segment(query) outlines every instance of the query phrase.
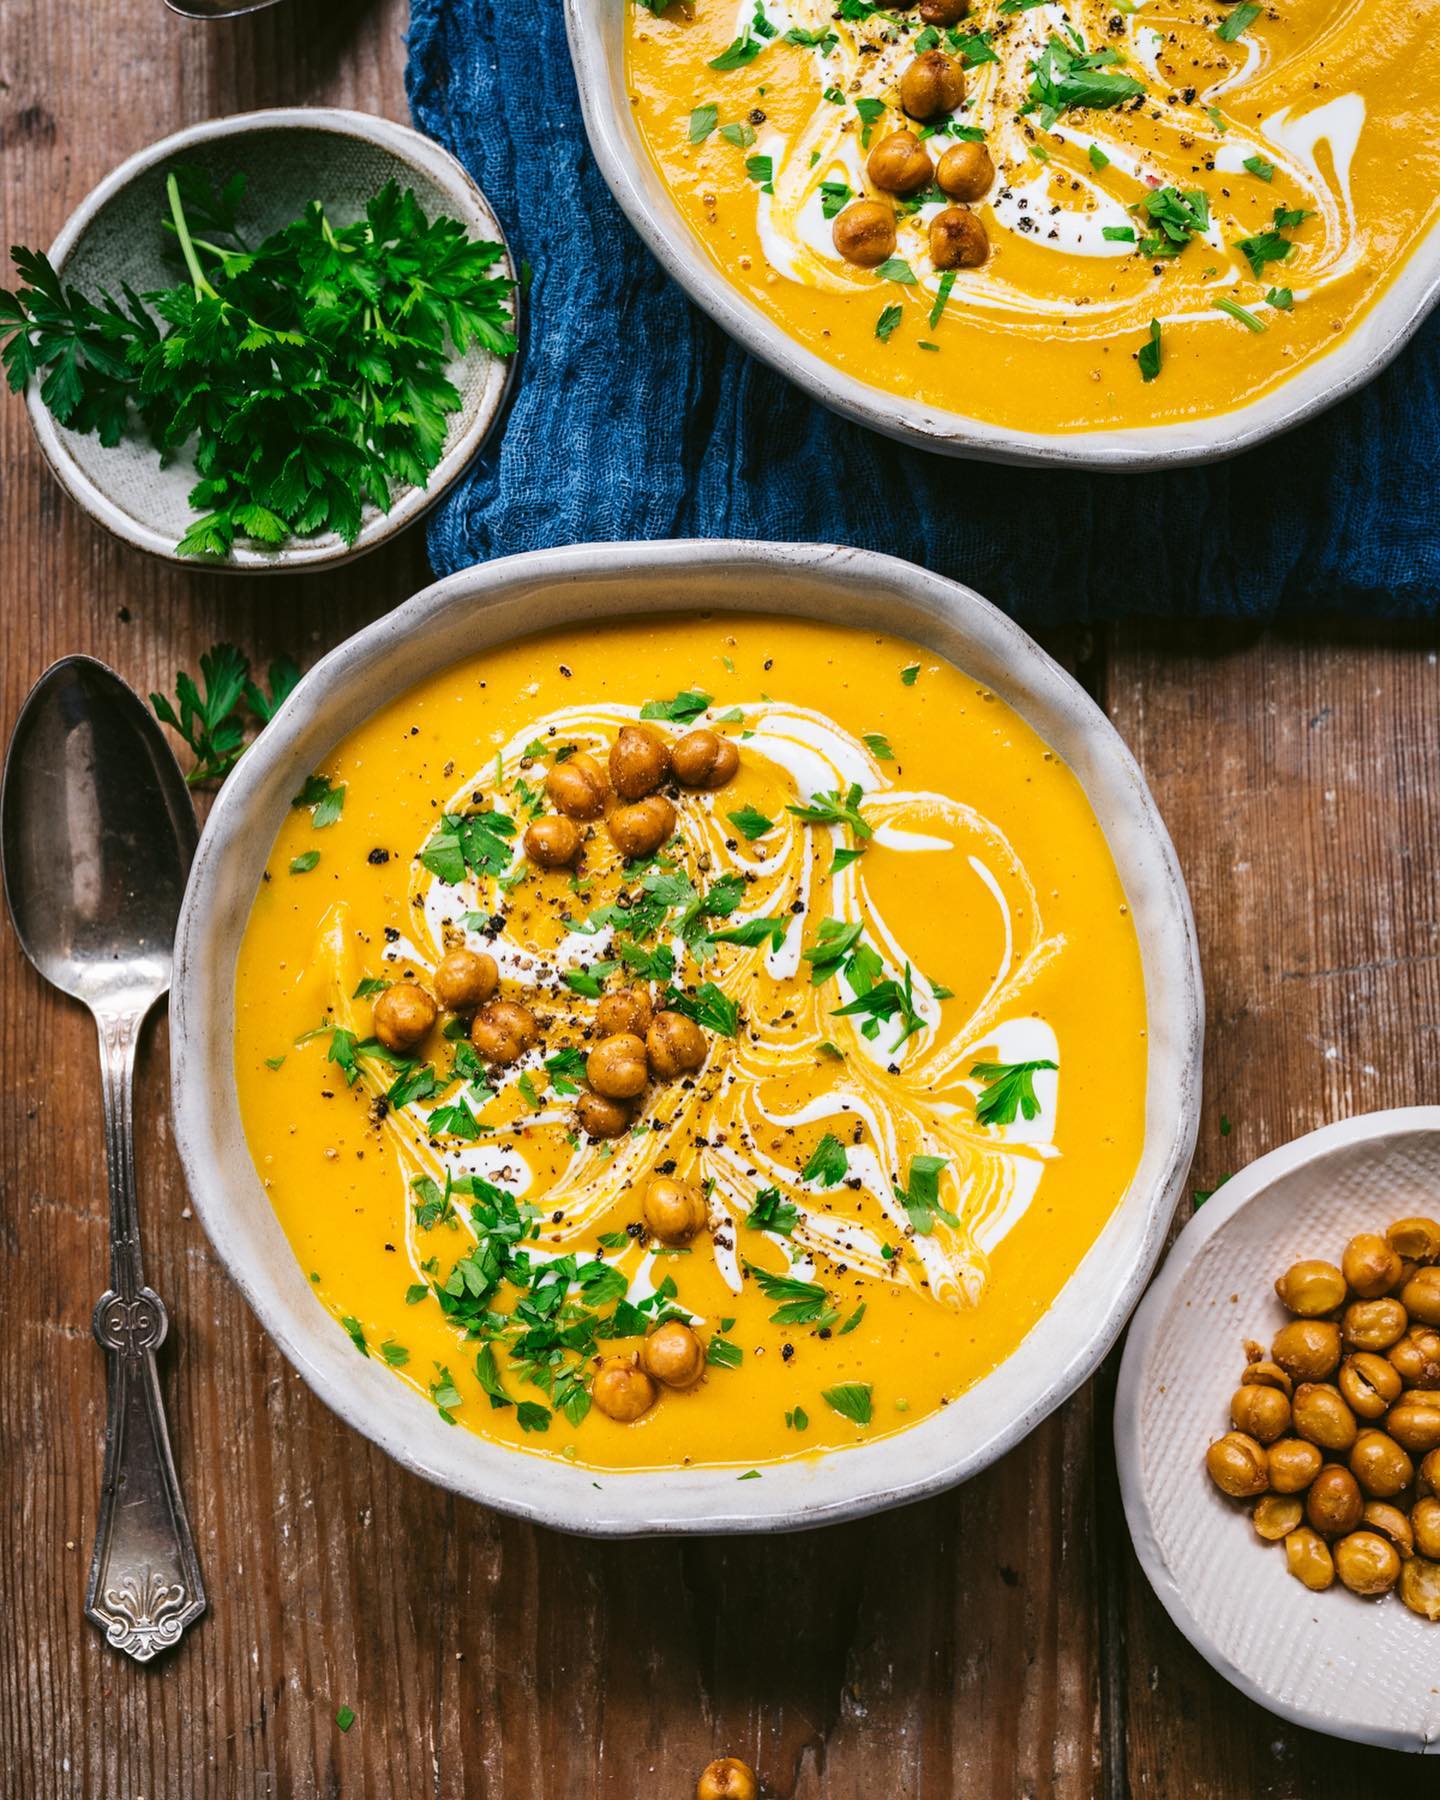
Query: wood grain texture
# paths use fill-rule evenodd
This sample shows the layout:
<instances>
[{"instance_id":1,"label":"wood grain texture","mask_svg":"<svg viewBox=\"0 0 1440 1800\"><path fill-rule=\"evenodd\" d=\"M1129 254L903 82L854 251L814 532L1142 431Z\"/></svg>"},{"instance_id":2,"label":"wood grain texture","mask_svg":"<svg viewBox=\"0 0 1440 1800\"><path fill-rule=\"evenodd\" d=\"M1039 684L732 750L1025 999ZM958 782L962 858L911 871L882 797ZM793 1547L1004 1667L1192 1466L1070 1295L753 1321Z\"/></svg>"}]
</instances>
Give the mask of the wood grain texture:
<instances>
[{"instance_id":1,"label":"wood grain texture","mask_svg":"<svg viewBox=\"0 0 1440 1800\"><path fill-rule=\"evenodd\" d=\"M103 1153L89 1024L35 979L7 929L0 947L0 1233L5 1277L0 1391L0 1797L12 1800L191 1800L191 1796L472 1800L685 1800L709 1755L743 1754L782 1800L1081 1800L1134 1795L1282 1796L1420 1792L1413 1769L1290 1733L1226 1688L1179 1641L1130 1565L1114 1491L1104 1375L1000 1465L958 1493L868 1522L785 1539L593 1545L494 1517L408 1477L326 1412L263 1337L190 1217L168 1127L164 1022L151 1031L139 1077L140 1186L150 1276L173 1314L161 1376L213 1610L170 1659L142 1671L109 1653L80 1614L98 1487L104 1375L88 1317L105 1278ZM1417 646L1251 641L1203 649L1129 630L1100 645L1058 645L1097 684L1147 767L1194 884L1211 991L1210 1110L1200 1168L1205 1177L1326 1116L1430 1093L1436 1023L1435 656ZM352 104L402 118L403 0L296 0L228 26L192 27L147 3L5 0L0 7L0 242L48 243L73 205L118 159L165 132L213 114L291 101ZM86 649L147 691L227 637L262 664L283 651L307 662L428 579L418 532L348 571L277 582L179 573L114 544L75 512L43 471L18 402L0 407L0 725L6 732L32 679L58 654ZM1215 1112L1223 1102L1236 1128L1222 1144ZM333 1724L340 1703L358 1715L348 1735Z\"/></svg>"}]
</instances>

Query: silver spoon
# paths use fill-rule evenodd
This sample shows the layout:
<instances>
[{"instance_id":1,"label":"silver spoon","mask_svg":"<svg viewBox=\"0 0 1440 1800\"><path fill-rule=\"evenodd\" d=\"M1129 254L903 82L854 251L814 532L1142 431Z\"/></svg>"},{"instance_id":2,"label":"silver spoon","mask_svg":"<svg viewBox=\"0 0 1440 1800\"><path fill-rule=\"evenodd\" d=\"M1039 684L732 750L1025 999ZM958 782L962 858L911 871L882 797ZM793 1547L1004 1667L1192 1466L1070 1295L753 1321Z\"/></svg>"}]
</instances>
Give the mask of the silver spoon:
<instances>
[{"instance_id":1,"label":"silver spoon","mask_svg":"<svg viewBox=\"0 0 1440 1800\"><path fill-rule=\"evenodd\" d=\"M136 1050L144 1018L170 985L174 934L197 834L189 793L160 730L135 694L108 667L86 656L59 660L40 678L21 710L5 759L0 801L0 859L12 922L27 957L45 979L89 1008L98 1024L109 1184L111 1284L94 1309L93 1332L108 1355L108 1413L101 1501L85 1611L113 1646L143 1663L177 1642L184 1628L205 1611L206 1601L172 1458L154 1360L168 1327L164 1302L144 1283L135 1187L132 1094Z\"/></svg>"}]
</instances>

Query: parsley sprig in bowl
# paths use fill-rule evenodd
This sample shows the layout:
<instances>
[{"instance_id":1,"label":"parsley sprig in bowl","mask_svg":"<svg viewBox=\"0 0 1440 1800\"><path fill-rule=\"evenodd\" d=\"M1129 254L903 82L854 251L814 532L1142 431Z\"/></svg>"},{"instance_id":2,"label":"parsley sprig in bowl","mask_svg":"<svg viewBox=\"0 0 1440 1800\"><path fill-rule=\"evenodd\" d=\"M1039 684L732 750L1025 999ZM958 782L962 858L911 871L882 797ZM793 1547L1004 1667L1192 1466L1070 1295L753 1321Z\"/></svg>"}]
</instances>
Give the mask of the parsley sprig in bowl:
<instances>
[{"instance_id":1,"label":"parsley sprig in bowl","mask_svg":"<svg viewBox=\"0 0 1440 1800\"><path fill-rule=\"evenodd\" d=\"M47 258L21 253L21 292L0 298L0 328L12 385L24 385L37 437L62 485L99 521L127 540L167 558L249 570L322 566L371 548L423 512L466 467L501 408L516 347L514 271L493 213L459 164L419 134L368 115L301 109L212 122L155 145L118 169L79 209Z\"/></svg>"}]
</instances>

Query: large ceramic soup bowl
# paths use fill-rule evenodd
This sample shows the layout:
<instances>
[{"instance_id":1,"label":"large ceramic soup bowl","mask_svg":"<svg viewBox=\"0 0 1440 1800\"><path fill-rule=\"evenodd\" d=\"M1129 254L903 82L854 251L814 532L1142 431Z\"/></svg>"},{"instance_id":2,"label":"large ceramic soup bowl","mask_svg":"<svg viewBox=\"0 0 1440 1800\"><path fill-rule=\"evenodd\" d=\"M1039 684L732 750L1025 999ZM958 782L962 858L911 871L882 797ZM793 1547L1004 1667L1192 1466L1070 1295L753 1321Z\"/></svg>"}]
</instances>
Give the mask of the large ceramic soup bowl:
<instances>
[{"instance_id":1,"label":"large ceramic soup bowl","mask_svg":"<svg viewBox=\"0 0 1440 1800\"><path fill-rule=\"evenodd\" d=\"M1260 443L1331 405L1386 366L1440 293L1439 150L1416 157L1413 123L1440 73L1440 46L1417 9L1377 40L1365 8L1301 0L1278 11L1181 3L1164 9L1009 4L967 10L940 0L931 8L836 7L831 0L711 0L653 8L648 0L565 0L569 40L591 145L617 201L666 270L738 342L845 417L933 451L1000 461L1138 471L1212 460Z\"/></svg>"},{"instance_id":2,"label":"large ceramic soup bowl","mask_svg":"<svg viewBox=\"0 0 1440 1800\"><path fill-rule=\"evenodd\" d=\"M1134 761L1091 698L1011 621L966 587L890 558L840 547L675 542L566 548L494 561L440 581L330 654L308 674L223 787L200 844L180 930L172 1011L174 1125L196 1208L217 1253L284 1352L325 1403L409 1468L466 1497L567 1530L598 1534L772 1530L816 1525L915 1499L968 1478L1014 1445L1088 1376L1114 1340L1157 1259L1194 1147L1203 1005L1190 907L1170 842Z\"/></svg>"}]
</instances>

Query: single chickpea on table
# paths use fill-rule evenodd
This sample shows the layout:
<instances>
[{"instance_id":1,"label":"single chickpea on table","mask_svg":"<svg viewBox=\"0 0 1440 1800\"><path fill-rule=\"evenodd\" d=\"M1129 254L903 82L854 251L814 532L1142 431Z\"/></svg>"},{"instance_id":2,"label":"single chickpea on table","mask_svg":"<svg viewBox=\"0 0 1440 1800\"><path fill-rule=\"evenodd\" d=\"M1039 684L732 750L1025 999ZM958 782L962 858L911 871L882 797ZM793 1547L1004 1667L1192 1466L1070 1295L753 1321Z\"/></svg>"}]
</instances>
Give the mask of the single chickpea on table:
<instances>
[{"instance_id":1,"label":"single chickpea on table","mask_svg":"<svg viewBox=\"0 0 1440 1800\"><path fill-rule=\"evenodd\" d=\"M1384 1234L1361 1232L1346 1245L1339 1265L1313 1258L1296 1262L1275 1281L1276 1294L1293 1317L1275 1334L1268 1357L1255 1345L1231 1404L1231 1429L1209 1446L1204 1461L1215 1486L1232 1498L1253 1501L1252 1522L1260 1538L1285 1544L1288 1572L1316 1593L1339 1582L1356 1595L1374 1599L1396 1590L1405 1606L1428 1621L1440 1621L1440 1330L1440 1222L1419 1216L1394 1222Z\"/></svg>"}]
</instances>

